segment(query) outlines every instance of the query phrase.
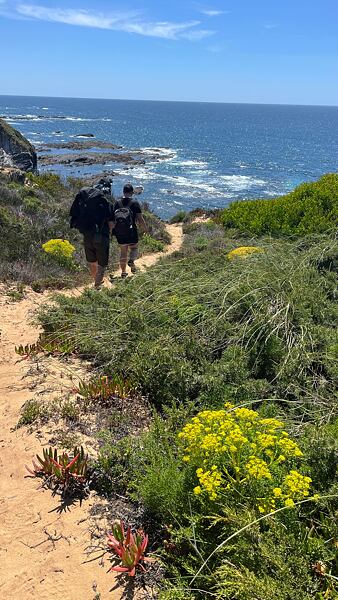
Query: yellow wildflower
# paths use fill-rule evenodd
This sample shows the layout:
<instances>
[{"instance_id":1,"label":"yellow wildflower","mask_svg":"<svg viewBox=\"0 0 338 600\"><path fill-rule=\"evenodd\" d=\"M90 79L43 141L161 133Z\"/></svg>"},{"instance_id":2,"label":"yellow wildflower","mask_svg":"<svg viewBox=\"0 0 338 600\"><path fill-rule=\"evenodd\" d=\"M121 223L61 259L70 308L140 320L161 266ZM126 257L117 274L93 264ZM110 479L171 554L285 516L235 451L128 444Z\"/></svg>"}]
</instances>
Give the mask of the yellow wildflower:
<instances>
[{"instance_id":1,"label":"yellow wildflower","mask_svg":"<svg viewBox=\"0 0 338 600\"><path fill-rule=\"evenodd\" d=\"M75 251L75 248L69 241L61 239L52 239L42 245L43 250L48 254L60 258L67 259L71 259Z\"/></svg>"},{"instance_id":2,"label":"yellow wildflower","mask_svg":"<svg viewBox=\"0 0 338 600\"><path fill-rule=\"evenodd\" d=\"M255 253L262 253L264 252L262 248L253 246L243 246L235 249L229 252L227 255L228 260L232 260L237 257L242 258L246 258L252 254Z\"/></svg>"},{"instance_id":3,"label":"yellow wildflower","mask_svg":"<svg viewBox=\"0 0 338 600\"><path fill-rule=\"evenodd\" d=\"M271 480L272 476L265 461L256 457L251 457L246 465L246 469L249 474L256 479L261 479L266 478Z\"/></svg>"}]
</instances>

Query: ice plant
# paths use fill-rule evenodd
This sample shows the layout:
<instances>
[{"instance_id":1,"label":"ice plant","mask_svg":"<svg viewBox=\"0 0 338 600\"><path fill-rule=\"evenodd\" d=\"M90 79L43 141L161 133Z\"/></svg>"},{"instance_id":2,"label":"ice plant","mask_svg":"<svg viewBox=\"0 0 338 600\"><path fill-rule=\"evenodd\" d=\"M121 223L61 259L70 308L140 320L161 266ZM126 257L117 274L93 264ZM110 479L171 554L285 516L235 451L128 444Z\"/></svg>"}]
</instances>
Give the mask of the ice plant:
<instances>
[{"instance_id":1,"label":"ice plant","mask_svg":"<svg viewBox=\"0 0 338 600\"><path fill-rule=\"evenodd\" d=\"M80 381L79 386L74 391L87 400L95 400L103 402L109 401L112 397L117 396L121 398L127 397L131 390L129 383L116 375L112 378L108 378L107 376L101 376L88 382Z\"/></svg>"},{"instance_id":2,"label":"ice plant","mask_svg":"<svg viewBox=\"0 0 338 600\"><path fill-rule=\"evenodd\" d=\"M57 449L50 448L43 449L43 457L36 456L38 462L33 461L33 470L26 465L27 471L34 476L45 476L54 480L66 489L73 482L82 484L86 481L87 471L88 455L85 455L83 447L79 448L75 446L72 459L65 451L59 455Z\"/></svg>"},{"instance_id":3,"label":"ice plant","mask_svg":"<svg viewBox=\"0 0 338 600\"><path fill-rule=\"evenodd\" d=\"M232 260L237 257L242 258L246 258L252 254L257 253L262 253L263 249L259 247L251 246L242 246L244 247L239 247L231 251L227 254L227 259Z\"/></svg>"},{"instance_id":4,"label":"ice plant","mask_svg":"<svg viewBox=\"0 0 338 600\"><path fill-rule=\"evenodd\" d=\"M257 411L226 404L224 410L205 410L199 413L185 425L179 435L184 453L183 460L194 467L198 483L193 490L195 495L206 495L213 501L218 499L222 494L232 492L252 498L259 511L263 513L274 509L278 505L292 507L298 501L310 495L311 479L295 470L289 470L287 465L302 457L302 453L299 447L283 429L283 423L276 419L261 417Z\"/></svg>"},{"instance_id":5,"label":"ice plant","mask_svg":"<svg viewBox=\"0 0 338 600\"><path fill-rule=\"evenodd\" d=\"M146 570L140 561L149 561L149 559L144 556L148 543L148 534L147 536L142 529L133 534L129 525L126 532L123 521L114 521L112 528L112 533L109 534L107 542L109 547L121 560L121 565L112 567L111 570L122 573L125 572L131 577L135 576L136 570L138 566L144 571Z\"/></svg>"}]
</instances>

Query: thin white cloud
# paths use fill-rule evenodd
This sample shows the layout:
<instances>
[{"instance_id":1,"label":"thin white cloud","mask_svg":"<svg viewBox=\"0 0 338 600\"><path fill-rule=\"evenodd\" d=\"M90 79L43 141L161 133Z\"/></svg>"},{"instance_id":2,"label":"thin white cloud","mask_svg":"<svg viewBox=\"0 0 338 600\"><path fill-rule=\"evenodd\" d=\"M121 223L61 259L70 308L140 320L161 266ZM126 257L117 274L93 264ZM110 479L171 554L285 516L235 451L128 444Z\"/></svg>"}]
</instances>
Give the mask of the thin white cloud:
<instances>
[{"instance_id":1,"label":"thin white cloud","mask_svg":"<svg viewBox=\"0 0 338 600\"><path fill-rule=\"evenodd\" d=\"M206 16L210 17L214 17L226 14L226 11L213 9L200 9L200 13Z\"/></svg>"},{"instance_id":2,"label":"thin white cloud","mask_svg":"<svg viewBox=\"0 0 338 600\"><path fill-rule=\"evenodd\" d=\"M269 23L265 24L264 23L264 28L268 30L276 29L278 26L277 24Z\"/></svg>"},{"instance_id":3,"label":"thin white cloud","mask_svg":"<svg viewBox=\"0 0 338 600\"><path fill-rule=\"evenodd\" d=\"M2 6L4 0L0 0L0 14L7 17L40 20L40 21L62 23L75 26L94 28L117 31L144 36L172 40L185 39L191 41L197 41L213 35L215 32L209 30L200 28L201 23L198 19L179 23L167 21L151 22L144 19L140 11L132 11L103 13L92 10L65 8L55 8L32 4L22 3L10 7L10 11Z\"/></svg>"}]
</instances>

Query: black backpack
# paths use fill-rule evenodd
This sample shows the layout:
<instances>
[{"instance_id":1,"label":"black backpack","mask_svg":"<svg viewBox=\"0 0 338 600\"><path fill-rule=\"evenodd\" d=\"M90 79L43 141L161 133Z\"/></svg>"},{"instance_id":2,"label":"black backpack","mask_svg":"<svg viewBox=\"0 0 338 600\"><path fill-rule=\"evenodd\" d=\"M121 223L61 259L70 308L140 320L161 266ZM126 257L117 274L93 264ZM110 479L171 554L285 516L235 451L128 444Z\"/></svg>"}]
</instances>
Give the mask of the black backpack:
<instances>
[{"instance_id":1,"label":"black backpack","mask_svg":"<svg viewBox=\"0 0 338 600\"><path fill-rule=\"evenodd\" d=\"M133 214L130 206L132 199L128 199L128 204L126 205L123 204L123 199L116 201L114 209L115 226L114 231L117 235L128 236L133 228Z\"/></svg>"},{"instance_id":2,"label":"black backpack","mask_svg":"<svg viewBox=\"0 0 338 600\"><path fill-rule=\"evenodd\" d=\"M82 188L76 195L70 211L70 227L78 229L82 233L89 232L100 233L107 218L107 201L102 191L95 188Z\"/></svg>"}]
</instances>

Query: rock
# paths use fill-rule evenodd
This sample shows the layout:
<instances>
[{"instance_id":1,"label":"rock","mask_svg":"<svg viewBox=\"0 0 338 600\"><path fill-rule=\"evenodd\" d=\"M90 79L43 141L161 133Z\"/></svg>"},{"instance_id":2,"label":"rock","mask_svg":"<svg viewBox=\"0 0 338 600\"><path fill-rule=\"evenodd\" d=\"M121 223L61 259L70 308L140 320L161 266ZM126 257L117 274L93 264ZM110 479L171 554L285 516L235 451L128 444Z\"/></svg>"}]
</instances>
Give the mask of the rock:
<instances>
[{"instance_id":1,"label":"rock","mask_svg":"<svg viewBox=\"0 0 338 600\"><path fill-rule=\"evenodd\" d=\"M104 165L108 163L124 163L133 165L145 165L145 159L133 156L131 153L123 153L119 154L111 153L88 152L87 154L67 154L45 155L39 156L39 163L43 165L54 165L59 164L68 166L81 165L91 165L100 164Z\"/></svg>"},{"instance_id":2,"label":"rock","mask_svg":"<svg viewBox=\"0 0 338 600\"><path fill-rule=\"evenodd\" d=\"M26 183L25 182L26 177L25 172L13 167L0 167L0 180L10 183L12 182L22 184Z\"/></svg>"},{"instance_id":3,"label":"rock","mask_svg":"<svg viewBox=\"0 0 338 600\"><path fill-rule=\"evenodd\" d=\"M36 171L37 167L37 155L33 146L23 135L0 118L0 166L17 168L23 171Z\"/></svg>"},{"instance_id":4,"label":"rock","mask_svg":"<svg viewBox=\"0 0 338 600\"><path fill-rule=\"evenodd\" d=\"M38 151L50 151L50 149L61 149L80 150L80 151L89 149L94 148L113 149L118 150L122 149L122 146L118 145L112 143L99 140L95 140L91 141L78 141L58 142L47 144L43 144L39 146Z\"/></svg>"}]
</instances>

